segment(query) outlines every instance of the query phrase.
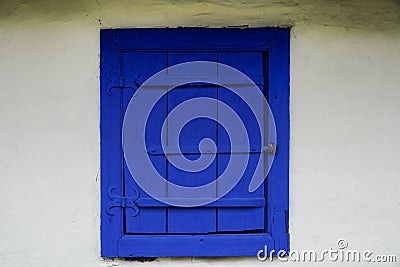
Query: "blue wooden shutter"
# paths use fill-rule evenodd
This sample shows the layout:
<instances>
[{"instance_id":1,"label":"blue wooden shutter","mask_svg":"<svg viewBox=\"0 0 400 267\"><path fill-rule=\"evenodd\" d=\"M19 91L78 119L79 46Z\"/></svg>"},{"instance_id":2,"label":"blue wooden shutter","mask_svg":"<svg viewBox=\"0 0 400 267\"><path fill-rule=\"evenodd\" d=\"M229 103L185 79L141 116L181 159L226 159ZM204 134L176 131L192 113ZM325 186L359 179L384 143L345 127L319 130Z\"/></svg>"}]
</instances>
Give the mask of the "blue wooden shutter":
<instances>
[{"instance_id":1,"label":"blue wooden shutter","mask_svg":"<svg viewBox=\"0 0 400 267\"><path fill-rule=\"evenodd\" d=\"M177 256L253 256L266 245L269 249L288 250L287 216L288 204L287 184L288 138L288 30L266 29L155 29L102 30L101 76L102 208L102 255L106 257ZM260 151L251 153L248 166L240 182L224 197L207 206L187 208L169 206L153 200L135 183L122 157L121 135L122 119L128 104L138 86L155 73L175 64L192 61L210 61L227 64L243 72L255 81L260 89L270 100L270 106L276 114L279 152L266 182L254 192L248 192L249 183L253 175L263 175L263 168L256 168L258 158L266 155ZM225 88L208 84L190 84L178 87L168 92L153 108L146 127L145 142L148 147L161 147L161 128L169 112L180 103L195 97L208 97L217 99L229 105L241 118L249 133L250 145L260 146L269 140L260 140L260 131L268 131L265 125L261 130L256 123L254 116L263 116L262 100L257 104L259 113L255 115L240 98ZM198 186L215 180L225 168L230 157L244 157L240 154L219 153L213 163L206 169L197 173L188 173L178 169L168 162L168 157L162 153L148 153L153 165L162 176L174 183L187 186ZM218 146L229 146L229 139L223 127L216 122L202 118L193 120L184 128L180 137L180 146L196 147L203 138L212 138ZM196 159L200 152L192 151L184 155L190 159ZM173 193L165 186L165 197L173 197ZM207 107L214 110L218 117L220 111L217 106ZM214 191L217 197L220 193L217 185Z\"/></svg>"}]
</instances>

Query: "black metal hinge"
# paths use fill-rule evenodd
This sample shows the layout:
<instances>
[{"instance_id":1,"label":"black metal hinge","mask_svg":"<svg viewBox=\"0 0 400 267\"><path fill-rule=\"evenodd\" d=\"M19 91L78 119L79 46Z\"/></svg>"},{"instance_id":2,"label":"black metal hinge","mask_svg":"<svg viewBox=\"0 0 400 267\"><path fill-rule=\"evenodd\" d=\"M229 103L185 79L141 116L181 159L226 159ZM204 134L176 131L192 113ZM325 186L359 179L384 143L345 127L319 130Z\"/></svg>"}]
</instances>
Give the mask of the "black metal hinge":
<instances>
[{"instance_id":1,"label":"black metal hinge","mask_svg":"<svg viewBox=\"0 0 400 267\"><path fill-rule=\"evenodd\" d=\"M115 215L114 214L111 209L119 207L120 208L129 208L133 210L133 215L131 216L137 216L139 213L139 208L136 202L139 197L139 193L136 189L132 189L134 193L132 197L126 197L114 194L113 191L117 189L116 187L110 187L108 191L108 196L111 201L107 209L107 213L111 216Z\"/></svg>"}]
</instances>

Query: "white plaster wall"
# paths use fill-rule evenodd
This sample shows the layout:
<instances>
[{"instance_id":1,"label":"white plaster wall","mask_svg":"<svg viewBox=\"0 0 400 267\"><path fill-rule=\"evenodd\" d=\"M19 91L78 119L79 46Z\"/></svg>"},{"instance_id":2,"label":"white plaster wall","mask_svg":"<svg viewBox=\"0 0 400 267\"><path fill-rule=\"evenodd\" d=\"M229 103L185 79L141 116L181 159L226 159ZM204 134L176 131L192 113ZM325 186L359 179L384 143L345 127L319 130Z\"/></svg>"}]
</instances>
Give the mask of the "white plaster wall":
<instances>
[{"instance_id":1,"label":"white plaster wall","mask_svg":"<svg viewBox=\"0 0 400 267\"><path fill-rule=\"evenodd\" d=\"M216 27L232 25L267 26L293 26L291 45L291 101L290 226L292 250L314 249L318 251L334 246L338 238L346 238L353 249L369 249L378 254L395 254L400 265L400 198L398 194L400 186L400 3L396 1L277 1L107 1L19 1L0 1L0 266L155 266L258 266L280 264L260 262L253 258L191 259L161 259L148 263L103 260L99 255L99 34L100 28L121 27L209 26Z\"/></svg>"}]
</instances>

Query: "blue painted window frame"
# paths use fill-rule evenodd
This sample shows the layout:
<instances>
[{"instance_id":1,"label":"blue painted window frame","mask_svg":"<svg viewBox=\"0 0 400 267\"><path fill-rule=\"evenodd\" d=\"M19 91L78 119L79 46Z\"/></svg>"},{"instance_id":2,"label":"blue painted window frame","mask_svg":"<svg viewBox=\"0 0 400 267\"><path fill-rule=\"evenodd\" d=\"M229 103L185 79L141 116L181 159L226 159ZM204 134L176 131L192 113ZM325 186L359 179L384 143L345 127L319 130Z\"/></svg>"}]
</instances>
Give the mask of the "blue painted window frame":
<instances>
[{"instance_id":1,"label":"blue painted window frame","mask_svg":"<svg viewBox=\"0 0 400 267\"><path fill-rule=\"evenodd\" d=\"M100 31L100 108L101 172L101 255L108 258L119 257L193 256L255 256L258 250L263 249L266 244L269 250L280 250L289 251L288 213L289 207L289 59L290 28L249 28L245 29L227 28L188 28L166 29L142 29L109 29ZM266 180L267 186L267 206L266 210L267 228L266 233L255 234L187 235L164 236L148 235L126 235L124 229L124 213L122 208L113 208L113 215L107 214L107 208L114 203L108 196L109 187L116 187L115 192L123 192L122 115L121 108L122 90L113 90L113 98L109 95L110 84L115 83L113 78L122 75L121 64L122 52L137 51L195 50L204 51L210 50L237 51L262 51L268 53L267 71L268 79L268 89L266 95L275 118L277 130L277 152L271 169Z\"/></svg>"}]
</instances>

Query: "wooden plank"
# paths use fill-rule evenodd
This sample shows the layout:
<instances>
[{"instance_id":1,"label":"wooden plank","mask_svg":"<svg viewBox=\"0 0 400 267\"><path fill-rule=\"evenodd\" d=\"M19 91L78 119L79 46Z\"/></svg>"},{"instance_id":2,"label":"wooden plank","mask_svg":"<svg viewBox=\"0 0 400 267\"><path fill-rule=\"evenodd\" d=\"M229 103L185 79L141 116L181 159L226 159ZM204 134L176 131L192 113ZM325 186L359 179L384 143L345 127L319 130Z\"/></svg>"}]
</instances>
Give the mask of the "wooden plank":
<instances>
[{"instance_id":1,"label":"wooden plank","mask_svg":"<svg viewBox=\"0 0 400 267\"><path fill-rule=\"evenodd\" d=\"M192 28L162 29L141 29L118 29L118 44L121 49L146 50L181 50L187 50L196 51L203 50L207 51L226 50L224 51L233 50L233 51L244 50L248 51L255 50L268 50L274 46L274 42L272 36L277 30L273 28L250 28L246 29L230 28L232 29Z\"/></svg>"},{"instance_id":2,"label":"wooden plank","mask_svg":"<svg viewBox=\"0 0 400 267\"><path fill-rule=\"evenodd\" d=\"M125 236L119 241L118 254L121 257L151 257L204 256L250 256L255 257L258 251L263 250L266 245L268 253L274 246L274 240L267 234L225 234L223 235L155 235L149 236L137 235Z\"/></svg>"},{"instance_id":3,"label":"wooden plank","mask_svg":"<svg viewBox=\"0 0 400 267\"><path fill-rule=\"evenodd\" d=\"M273 49L269 53L269 83L268 100L274 115L275 119L277 134L277 152L275 156L273 164L268 176L268 222L268 231L273 234L273 237L276 241L276 250L283 249L289 252L289 238L288 227L289 205L289 125L289 103L290 89L289 85L290 77L289 63L290 29L280 29L276 37L280 45ZM273 223L275 219L276 223Z\"/></svg>"},{"instance_id":4,"label":"wooden plank","mask_svg":"<svg viewBox=\"0 0 400 267\"><path fill-rule=\"evenodd\" d=\"M165 68L167 64L167 57L166 52L130 52L128 53L123 53L123 76L129 76L134 75L136 71L143 79L147 79L159 71ZM166 233L166 208L141 208L138 216L133 216L133 209L126 209L126 229L127 233ZM153 109L149 117L145 137L146 143L150 146L161 145L160 138L162 124L166 117L166 98L163 98ZM135 189L139 191L140 198L149 198L148 194L141 189L136 183L131 175L129 170L126 164L124 164L125 169L124 173L125 179L125 194L128 198L133 195ZM154 168L158 170L160 174L166 177L166 160L165 156L156 156L148 155L153 164ZM123 89L123 103L125 111L133 94L133 90L127 89ZM135 163L140 165L140 162ZM166 188L163 190L166 192Z\"/></svg>"},{"instance_id":5,"label":"wooden plank","mask_svg":"<svg viewBox=\"0 0 400 267\"><path fill-rule=\"evenodd\" d=\"M258 147L262 147L261 132L264 128L260 129L257 123L256 116L263 122L263 101L259 98L252 98L251 104L251 108L238 96L225 88L218 87L218 99L228 105L238 114L245 125L250 142L249 143ZM248 165L239 183L224 198L264 198L264 190L263 185L251 194L248 190L250 182L254 176L263 176L263 164L257 168L258 159L264 155L261 153L252 153L248 155L242 154L218 154L218 171L219 175L223 172L230 160L246 161L246 157L249 157ZM226 231L263 230L265 214L263 207L249 208L237 207L239 208L218 208L218 232ZM219 63L223 63L235 68L252 78L253 77L258 77L263 75L263 62L262 53L258 52L218 52L218 59ZM229 145L229 133L225 131L221 124L218 127L218 146L224 146ZM242 88L241 94L251 96L251 89L255 88ZM218 109L218 118L225 117L222 109ZM222 72L218 75L224 75Z\"/></svg>"},{"instance_id":6,"label":"wooden plank","mask_svg":"<svg viewBox=\"0 0 400 267\"><path fill-rule=\"evenodd\" d=\"M252 145L250 147L242 146L238 146L233 149L227 145L221 145L216 147L216 152L212 146L207 147L207 146L202 147L206 150L201 153L204 154L214 154L219 153L217 154L246 153L260 153L264 151L264 148L260 146ZM199 154L198 146L186 146L174 147L170 146L166 148L159 146L153 146L147 148L147 152L151 155L163 155L167 154L167 155L184 153L185 154Z\"/></svg>"},{"instance_id":7,"label":"wooden plank","mask_svg":"<svg viewBox=\"0 0 400 267\"><path fill-rule=\"evenodd\" d=\"M114 208L112 211L114 215L107 214L107 210L112 202L108 196L108 189L111 187L116 187L116 193L122 194L123 183L122 174L122 162L121 129L122 125L121 102L121 96L120 92L116 92L112 98L108 93L108 85L111 68L116 75L120 75L120 63L119 65L120 52L117 48L116 43L116 32L111 30L102 30L100 38L100 62L101 66L100 79L101 80L100 87L100 146L101 160L100 164L101 176L101 255L104 257L117 257L117 241L123 236L123 216L122 209Z\"/></svg>"},{"instance_id":8,"label":"wooden plank","mask_svg":"<svg viewBox=\"0 0 400 267\"><path fill-rule=\"evenodd\" d=\"M265 207L265 198L248 198L250 199L242 198L223 198L216 201L203 206L201 207ZM136 202L139 207L170 207L170 205L155 199L151 198L139 198ZM180 200L184 201L189 199L188 198L182 199L167 198L164 200L176 200L176 201ZM210 199L211 202L214 199ZM190 209L189 207L185 209ZM201 199L204 200L204 198Z\"/></svg>"},{"instance_id":9,"label":"wooden plank","mask_svg":"<svg viewBox=\"0 0 400 267\"><path fill-rule=\"evenodd\" d=\"M213 84L218 84L222 85L239 87L248 86L249 84L248 80L238 77L225 77L219 76L215 77L203 77L210 83L195 82L191 82L193 77L173 77L163 76L161 77L152 79L151 84L143 84L144 89L145 88L162 87L175 86L177 83L188 84L188 86L205 87L209 86L209 83ZM253 76L252 79L256 85L263 86L264 82L264 76ZM139 76L138 83L142 83L147 80Z\"/></svg>"},{"instance_id":10,"label":"wooden plank","mask_svg":"<svg viewBox=\"0 0 400 267\"><path fill-rule=\"evenodd\" d=\"M215 208L168 208L168 233L204 233L216 231L216 212ZM216 141L216 122L204 119L195 118L191 121L181 130L179 138L181 146L198 146L200 141L204 138L210 138ZM168 178L170 182L183 186L192 187L206 184L215 180L216 170L215 160L209 167L204 170L197 172L188 172L180 169L169 163L168 166ZM194 86L186 86L181 88L179 87L168 92L168 112L172 111L176 106L183 102L196 97L211 97L216 99L216 87L212 86L200 89ZM169 66L185 62L199 60L205 60L216 61L216 52L168 52L168 62ZM173 118L168 119L168 133L172 132L171 129L179 127L182 125L175 125ZM180 197L168 187L168 198ZM184 155L189 159L193 160L198 158L200 154ZM172 143L172 139L178 138L170 133L167 138L169 143ZM168 158L173 160L174 157L181 157L178 155L170 155ZM216 114L216 105L213 107L203 107L214 109ZM216 75L216 68L215 71L208 76ZM190 196L193 197L201 197L199 196ZM172 75L176 74L168 72Z\"/></svg>"}]
</instances>

